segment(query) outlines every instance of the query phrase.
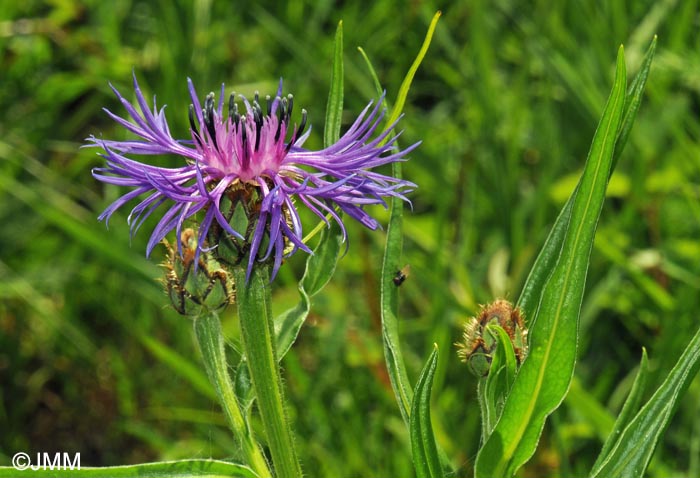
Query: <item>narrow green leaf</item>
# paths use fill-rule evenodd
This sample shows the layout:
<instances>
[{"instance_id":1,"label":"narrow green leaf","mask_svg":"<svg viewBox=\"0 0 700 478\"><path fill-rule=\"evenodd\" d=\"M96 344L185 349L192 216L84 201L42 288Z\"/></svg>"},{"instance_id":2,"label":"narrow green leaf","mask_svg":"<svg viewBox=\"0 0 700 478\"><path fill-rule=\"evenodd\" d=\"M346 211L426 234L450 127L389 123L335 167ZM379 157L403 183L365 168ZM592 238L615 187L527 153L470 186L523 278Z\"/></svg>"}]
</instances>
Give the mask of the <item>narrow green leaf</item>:
<instances>
[{"instance_id":1,"label":"narrow green leaf","mask_svg":"<svg viewBox=\"0 0 700 478\"><path fill-rule=\"evenodd\" d=\"M496 349L492 356L490 371L487 377L479 381L478 388L482 422L482 443L484 443L493 430L514 380L517 367L517 363L512 342L506 331L498 325L489 325L486 330L493 335L496 340Z\"/></svg>"},{"instance_id":2,"label":"narrow green leaf","mask_svg":"<svg viewBox=\"0 0 700 478\"><path fill-rule=\"evenodd\" d=\"M331 72L331 82L326 111L324 134L324 146L329 147L339 139L342 121L342 115L344 95L344 79L343 56L343 38L342 19L338 24L336 31L333 64Z\"/></svg>"},{"instance_id":3,"label":"narrow green leaf","mask_svg":"<svg viewBox=\"0 0 700 478\"><path fill-rule=\"evenodd\" d=\"M529 327L533 327L533 321L545 281L549 277L559 255L570 217L574 193L569 199L560 213L532 268L524 286L517 304L523 311ZM641 67L631 84L625 99L623 120L618 133L613 162L610 172L611 175L622 153L638 111L646 84L654 55L657 41L655 36L646 54Z\"/></svg>"},{"instance_id":4,"label":"narrow green leaf","mask_svg":"<svg viewBox=\"0 0 700 478\"><path fill-rule=\"evenodd\" d=\"M618 136L612 169L613 171L626 144L640 106L642 98L655 53L657 41L657 37L655 35L646 53L642 64L637 74L631 83L626 97L625 102L623 119Z\"/></svg>"},{"instance_id":5,"label":"narrow green leaf","mask_svg":"<svg viewBox=\"0 0 700 478\"><path fill-rule=\"evenodd\" d=\"M367 67L374 84L377 94L380 95L382 94L383 90L375 69L366 53L362 47L358 47L358 50L363 58ZM385 100L385 104L388 104L387 100Z\"/></svg>"},{"instance_id":6,"label":"narrow green leaf","mask_svg":"<svg viewBox=\"0 0 700 478\"><path fill-rule=\"evenodd\" d=\"M686 390L700 369L700 328L691 340L676 364L659 388L624 430L614 446L602 463L595 466L591 476L595 477L638 478L643 476L656 447Z\"/></svg>"},{"instance_id":7,"label":"narrow green leaf","mask_svg":"<svg viewBox=\"0 0 700 478\"><path fill-rule=\"evenodd\" d=\"M490 383L490 387L494 392L493 398L498 397L505 398L515 377L517 368L517 362L512 340L504 329L498 325L489 325L486 330L494 334L497 342L497 347L492 359L491 371L487 379Z\"/></svg>"},{"instance_id":8,"label":"narrow green leaf","mask_svg":"<svg viewBox=\"0 0 700 478\"><path fill-rule=\"evenodd\" d=\"M391 208L381 274L380 293L382 328L385 360L393 390L398 402L400 411L405 423L409 425L410 407L412 399L412 392L399 342L398 319L398 291L392 280L396 272L402 268L401 257L403 242L403 200L394 197L391 201ZM409 70L401 86L397 101L387 124L389 125L399 117L413 78L428 49L435 27L442 12L438 11L433 18L421 49ZM401 162L394 162L392 166L392 176L398 179L402 177Z\"/></svg>"},{"instance_id":9,"label":"narrow green leaf","mask_svg":"<svg viewBox=\"0 0 700 478\"><path fill-rule=\"evenodd\" d=\"M342 247L342 231L335 221L331 221L328 227L323 230L320 240L313 253L307 258L305 272L298 286L300 301L295 307L286 311L275 319L275 332L277 337L278 361L283 358L295 341L302 326L311 309L311 298L320 291L328 283L335 271Z\"/></svg>"},{"instance_id":10,"label":"narrow green leaf","mask_svg":"<svg viewBox=\"0 0 700 478\"><path fill-rule=\"evenodd\" d=\"M414 61L408 71L399 89L398 95L391 113L387 121L387 125L391 125L400 117L409 91L414 77L428 50L438 21L442 15L442 11L437 11L434 15L429 26L423 43Z\"/></svg>"},{"instance_id":11,"label":"narrow green leaf","mask_svg":"<svg viewBox=\"0 0 700 478\"><path fill-rule=\"evenodd\" d=\"M403 204L401 200L393 198L387 233L382 269L380 289L381 305L382 330L385 359L392 387L398 402L400 411L405 423L409 425L410 405L412 398L412 392L399 342L398 313L398 291L393 281L394 274L403 266L400 261L403 242L402 226L403 222ZM393 163L392 168L394 178L400 178L400 163Z\"/></svg>"},{"instance_id":12,"label":"narrow green leaf","mask_svg":"<svg viewBox=\"0 0 700 478\"><path fill-rule=\"evenodd\" d=\"M572 203L571 215L567 225L560 254L551 273L544 283L539 308L532 319L530 351L515 380L498 423L477 456L476 478L511 477L534 454L546 417L558 407L568 390L575 364L579 315L589 260L597 223L604 199L618 132L622 121L626 80L623 50L620 46L613 88L595 134L583 174Z\"/></svg>"},{"instance_id":13,"label":"narrow green leaf","mask_svg":"<svg viewBox=\"0 0 700 478\"><path fill-rule=\"evenodd\" d=\"M443 476L431 422L430 413L430 400L433 380L438 360L438 353L437 344L422 371L415 388L411 411L409 427L413 460L417 478L434 478Z\"/></svg>"},{"instance_id":14,"label":"narrow green leaf","mask_svg":"<svg viewBox=\"0 0 700 478\"><path fill-rule=\"evenodd\" d=\"M212 399L216 399L217 395L206 375L201 369L201 366L197 366L189 360L164 344L146 335L141 335L137 338L149 351L153 356L166 365L174 372L188 382L195 390Z\"/></svg>"},{"instance_id":15,"label":"narrow green leaf","mask_svg":"<svg viewBox=\"0 0 700 478\"><path fill-rule=\"evenodd\" d=\"M612 430L605 442L597 459L592 468L591 475L594 475L598 473L603 463L607 460L612 449L617 446L622 433L639 409L646 389L649 374L647 352L643 349L639 370L628 396L616 420Z\"/></svg>"},{"instance_id":16,"label":"narrow green leaf","mask_svg":"<svg viewBox=\"0 0 700 478\"><path fill-rule=\"evenodd\" d=\"M20 471L12 467L0 467L0 478L16 478L20 476L24 478L229 478L233 477L242 478L254 478L258 476L249 468L242 465L216 460L203 460L193 459L191 460L168 461L134 465L94 468L96 467L83 467L79 470L75 469L49 470L37 470L27 469Z\"/></svg>"}]
</instances>

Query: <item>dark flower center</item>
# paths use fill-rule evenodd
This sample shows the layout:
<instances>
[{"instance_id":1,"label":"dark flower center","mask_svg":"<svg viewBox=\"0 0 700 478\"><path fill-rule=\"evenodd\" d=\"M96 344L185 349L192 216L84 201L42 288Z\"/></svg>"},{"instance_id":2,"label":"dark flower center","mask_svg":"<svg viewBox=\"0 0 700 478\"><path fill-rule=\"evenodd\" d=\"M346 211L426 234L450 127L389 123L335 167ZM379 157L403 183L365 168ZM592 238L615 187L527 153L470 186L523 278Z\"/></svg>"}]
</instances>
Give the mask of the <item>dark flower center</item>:
<instances>
[{"instance_id":1,"label":"dark flower center","mask_svg":"<svg viewBox=\"0 0 700 478\"><path fill-rule=\"evenodd\" d=\"M274 136L274 141L279 142L283 123L287 132L288 130L294 104L293 95L289 94L285 97L277 96L273 101L270 95L265 96L266 110L265 115L260 105L259 92L255 93L252 103L246 102L247 114L240 115L235 92L230 95L228 105L228 120L234 131L240 134L244 148L247 149L250 134L245 126L246 121L251 121L255 124L254 145L253 151L258 151L263 135L263 126L268 122L276 125ZM217 124L223 124L223 119L219 118L215 106L215 95L212 91L205 97L202 110L203 125L214 148L220 151L217 141ZM307 110L301 109L301 121L286 146L285 151L286 153L298 137L302 135L306 127L307 119ZM199 145L203 148L203 139L196 122L194 104L189 105L189 122L195 138Z\"/></svg>"}]
</instances>

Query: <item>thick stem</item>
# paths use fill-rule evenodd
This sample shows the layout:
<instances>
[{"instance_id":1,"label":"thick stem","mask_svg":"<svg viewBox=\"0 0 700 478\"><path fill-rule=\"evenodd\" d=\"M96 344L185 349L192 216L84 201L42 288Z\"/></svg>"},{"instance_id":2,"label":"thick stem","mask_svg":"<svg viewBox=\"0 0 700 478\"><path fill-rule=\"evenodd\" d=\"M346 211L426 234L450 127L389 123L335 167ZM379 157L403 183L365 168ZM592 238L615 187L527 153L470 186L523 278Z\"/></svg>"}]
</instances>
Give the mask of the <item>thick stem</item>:
<instances>
[{"instance_id":1,"label":"thick stem","mask_svg":"<svg viewBox=\"0 0 700 478\"><path fill-rule=\"evenodd\" d=\"M242 451L245 462L257 473L260 478L271 478L271 473L261 449L253 437L252 431L244 418L235 395L233 385L228 370L224 347L224 341L220 321L216 312L207 312L195 318L195 332L202 355L208 377L213 385L225 414L229 426Z\"/></svg>"},{"instance_id":2,"label":"thick stem","mask_svg":"<svg viewBox=\"0 0 700 478\"><path fill-rule=\"evenodd\" d=\"M273 461L276 477L281 478L300 478L302 475L286 413L279 365L277 360L276 345L270 295L269 272L267 267L256 267L252 268L251 276L246 279L246 270L242 267L235 267L234 276L237 289L237 302L243 342L254 389Z\"/></svg>"}]
</instances>

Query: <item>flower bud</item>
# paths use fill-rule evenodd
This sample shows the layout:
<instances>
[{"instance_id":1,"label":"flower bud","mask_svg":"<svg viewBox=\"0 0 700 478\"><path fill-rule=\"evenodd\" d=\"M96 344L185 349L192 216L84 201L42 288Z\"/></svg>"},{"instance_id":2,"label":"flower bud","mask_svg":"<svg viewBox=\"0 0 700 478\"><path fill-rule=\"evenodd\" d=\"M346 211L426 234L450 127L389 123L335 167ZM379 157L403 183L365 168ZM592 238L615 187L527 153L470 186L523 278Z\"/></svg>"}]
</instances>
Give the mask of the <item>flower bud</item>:
<instances>
[{"instance_id":1,"label":"flower bud","mask_svg":"<svg viewBox=\"0 0 700 478\"><path fill-rule=\"evenodd\" d=\"M506 300L499 299L494 302L482 307L478 315L469 319L464 326L462 341L456 344L458 348L458 355L462 361L467 363L471 371L478 377L483 377L489 374L493 353L497 345L497 340L487 328L490 325L500 325L510 338L518 365L522 364L527 355L527 330L520 309L516 307Z\"/></svg>"},{"instance_id":2,"label":"flower bud","mask_svg":"<svg viewBox=\"0 0 700 478\"><path fill-rule=\"evenodd\" d=\"M185 315L196 315L205 310L215 310L235 302L235 287L232 274L225 270L206 248L201 248L197 258L197 239L196 232L192 229L188 228L182 231L180 239L180 251L170 245L167 240L163 240L168 252L166 259L163 265L166 271L163 282L172 304L179 313ZM195 257L198 261L195 268Z\"/></svg>"}]
</instances>

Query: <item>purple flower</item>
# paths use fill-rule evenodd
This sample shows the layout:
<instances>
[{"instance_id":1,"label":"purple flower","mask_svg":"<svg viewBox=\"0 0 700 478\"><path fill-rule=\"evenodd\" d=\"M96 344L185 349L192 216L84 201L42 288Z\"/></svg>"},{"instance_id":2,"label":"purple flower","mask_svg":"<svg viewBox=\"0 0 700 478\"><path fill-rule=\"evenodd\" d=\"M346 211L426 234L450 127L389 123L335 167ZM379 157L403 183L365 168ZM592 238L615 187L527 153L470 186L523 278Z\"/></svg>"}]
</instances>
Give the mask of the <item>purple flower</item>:
<instances>
[{"instance_id":1,"label":"purple flower","mask_svg":"<svg viewBox=\"0 0 700 478\"><path fill-rule=\"evenodd\" d=\"M403 159L419 142L399 152L394 146L395 137L389 138L396 124L391 125L373 138L383 118L382 97L374 107L369 104L337 143L320 151L311 151L301 147L311 131L304 132L307 115L302 109L300 126L289 126L294 102L292 96L282 97L282 81L274 99L267 97L264 111L257 95L252 103L243 96L230 95L228 115L224 116L224 85L217 103L214 93L207 95L202 108L192 83L189 79L191 140L175 140L170 133L163 108L150 110L134 76L134 87L138 109L111 87L127 112L130 120L104 109L112 119L137 136L137 140L115 141L92 137L87 140L103 149L107 165L93 170L92 175L101 182L133 188L108 207L98 218L107 222L115 211L136 198L141 198L128 217L132 236L149 216L162 205L166 209L148 241L147 254L173 229L179 238L186 220L199 219L197 254L206 249L207 234L214 228L225 231L231 239L247 244L248 274L256 261L274 261L272 277L276 275L283 259L300 250L311 252L303 240L302 226L296 206L302 203L328 224L327 215L337 221L346 239L346 229L336 207L370 229L379 228L378 222L363 210L365 205L378 204L386 206L385 197L397 197L407 201L405 194L416 188L413 183L374 172L374 168ZM222 210L223 203L234 205L241 197L242 190L256 198L255 219L248 231L234 229L229 219L233 211ZM134 155L168 155L180 158L180 166L169 168L152 166L130 158ZM239 112L237 98L245 105L245 112Z\"/></svg>"}]
</instances>

